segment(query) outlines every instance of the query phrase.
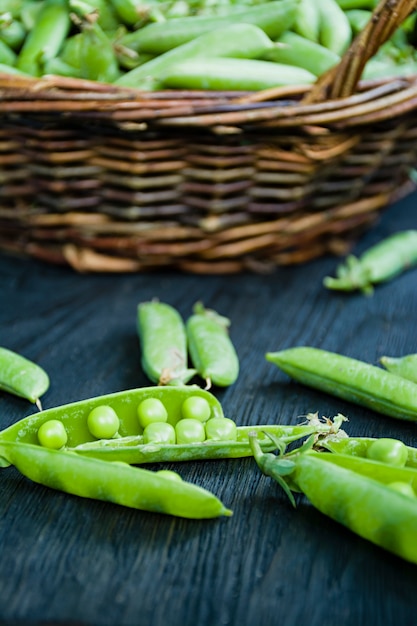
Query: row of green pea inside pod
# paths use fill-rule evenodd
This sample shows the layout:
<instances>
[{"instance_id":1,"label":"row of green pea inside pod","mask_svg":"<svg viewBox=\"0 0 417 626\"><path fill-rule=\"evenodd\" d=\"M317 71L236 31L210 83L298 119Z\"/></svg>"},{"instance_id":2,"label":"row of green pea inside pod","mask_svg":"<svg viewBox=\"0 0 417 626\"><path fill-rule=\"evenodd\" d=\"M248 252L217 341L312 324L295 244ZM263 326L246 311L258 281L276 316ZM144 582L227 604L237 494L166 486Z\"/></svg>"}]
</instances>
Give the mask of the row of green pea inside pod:
<instances>
[{"instance_id":1,"label":"row of green pea inside pod","mask_svg":"<svg viewBox=\"0 0 417 626\"><path fill-rule=\"evenodd\" d=\"M198 302L193 306L193 312L185 322L176 308L169 304L155 300L139 303L137 310L137 330L140 342L142 368L151 382L161 385L171 385L186 384L197 375L204 380L207 390L213 385L221 387L231 386L237 379L239 372L239 359L229 333L230 320L224 316ZM189 357L192 362L189 368Z\"/></svg>"},{"instance_id":2,"label":"row of green pea inside pod","mask_svg":"<svg viewBox=\"0 0 417 626\"><path fill-rule=\"evenodd\" d=\"M148 396L138 402L136 410L139 429L131 428L129 435L120 435L121 421L118 414L118 408L105 403L99 403L90 410L85 418L88 431L99 445L106 441L108 448L112 444L118 446L155 444L160 445L192 444L206 441L225 441L232 442L237 440L237 427L234 421L213 411L209 398L192 392L185 397L176 413L169 412L169 404L162 398ZM58 418L51 418L41 423L37 431L38 443L46 448L63 449L68 443L68 433L64 422ZM87 449L95 449L89 442Z\"/></svg>"},{"instance_id":3,"label":"row of green pea inside pod","mask_svg":"<svg viewBox=\"0 0 417 626\"><path fill-rule=\"evenodd\" d=\"M232 0L198 0L188 3L178 0L148 0L145 4L137 0L3 0L0 12L0 72L36 76L55 75L92 80L124 87L151 90L171 88L237 90L255 90L284 85L308 85L338 63L355 37L371 19L377 0L248 0L240 7ZM416 20L414 12L364 67L363 78L375 78L416 73Z\"/></svg>"}]
</instances>

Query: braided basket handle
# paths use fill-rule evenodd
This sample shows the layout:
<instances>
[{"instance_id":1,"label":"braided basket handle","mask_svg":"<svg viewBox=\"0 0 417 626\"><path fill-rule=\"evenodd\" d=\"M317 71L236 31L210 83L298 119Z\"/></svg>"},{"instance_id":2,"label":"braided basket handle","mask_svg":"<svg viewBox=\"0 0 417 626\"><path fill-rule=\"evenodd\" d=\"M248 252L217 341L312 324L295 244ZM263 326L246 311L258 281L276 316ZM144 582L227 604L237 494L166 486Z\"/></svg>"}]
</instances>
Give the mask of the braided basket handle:
<instances>
[{"instance_id":1,"label":"braided basket handle","mask_svg":"<svg viewBox=\"0 0 417 626\"><path fill-rule=\"evenodd\" d=\"M374 56L378 50L392 35L395 31L412 12L417 6L417 0L381 0L373 12L372 17L361 33L359 33L343 56L341 61L318 79L302 102L312 103L343 97L348 97L354 93L367 61Z\"/></svg>"}]
</instances>

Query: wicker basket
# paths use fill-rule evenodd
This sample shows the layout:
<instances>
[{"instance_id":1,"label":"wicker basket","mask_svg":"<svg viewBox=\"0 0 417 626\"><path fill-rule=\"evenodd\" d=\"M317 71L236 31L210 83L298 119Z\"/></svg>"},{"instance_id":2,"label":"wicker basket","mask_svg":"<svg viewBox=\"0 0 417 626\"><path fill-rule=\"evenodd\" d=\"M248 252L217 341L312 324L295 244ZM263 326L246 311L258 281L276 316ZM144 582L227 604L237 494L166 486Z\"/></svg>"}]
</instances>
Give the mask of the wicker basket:
<instances>
[{"instance_id":1,"label":"wicker basket","mask_svg":"<svg viewBox=\"0 0 417 626\"><path fill-rule=\"evenodd\" d=\"M32 79L0 75L0 245L2 249L72 266L79 271L139 271L170 266L187 272L232 273L244 270L265 271L279 265L303 262L326 253L345 254L357 236L372 225L386 206L415 189L410 173L417 163L417 76L359 83L364 65L417 5L417 0L382 0L366 29L359 35L338 66L320 78L313 87L281 88L254 93L218 92L144 92L85 81L51 77Z\"/></svg>"}]
</instances>

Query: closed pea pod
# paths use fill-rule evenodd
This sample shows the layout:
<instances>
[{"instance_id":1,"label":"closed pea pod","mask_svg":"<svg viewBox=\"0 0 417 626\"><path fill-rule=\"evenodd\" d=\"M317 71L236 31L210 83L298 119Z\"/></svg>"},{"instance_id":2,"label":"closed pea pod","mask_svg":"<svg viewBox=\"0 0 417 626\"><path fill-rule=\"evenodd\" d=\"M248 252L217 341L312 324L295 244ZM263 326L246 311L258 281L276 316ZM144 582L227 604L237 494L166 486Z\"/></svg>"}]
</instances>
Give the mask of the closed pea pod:
<instances>
[{"instance_id":1,"label":"closed pea pod","mask_svg":"<svg viewBox=\"0 0 417 626\"><path fill-rule=\"evenodd\" d=\"M157 301L141 302L137 308L137 332L140 340L142 368L149 379L159 385L179 385L187 383L194 375L196 371L187 367L188 356L187 351L187 341L184 323L178 311L169 304Z\"/></svg>"},{"instance_id":2,"label":"closed pea pod","mask_svg":"<svg viewBox=\"0 0 417 626\"><path fill-rule=\"evenodd\" d=\"M41 10L38 15L35 25L26 38L16 62L16 66L18 69L34 76L40 76L43 72L43 63L48 59L57 55L70 29L70 20L68 8L68 4L66 0L46 0Z\"/></svg>"},{"instance_id":3,"label":"closed pea pod","mask_svg":"<svg viewBox=\"0 0 417 626\"><path fill-rule=\"evenodd\" d=\"M128 87L139 87L149 89L154 89L160 86L162 78L169 68L179 62L189 59L201 59L211 55L217 57L236 57L251 58L260 56L267 50L273 48L272 40L258 27L252 24L236 23L203 34L197 37L161 54L126 73L116 81L116 85Z\"/></svg>"},{"instance_id":4,"label":"closed pea pod","mask_svg":"<svg viewBox=\"0 0 417 626\"><path fill-rule=\"evenodd\" d=\"M295 19L297 3L292 0L275 0L262 5L250 7L237 11L232 11L226 15L214 16L188 16L184 18L175 18L162 22L153 23L128 34L120 40L122 44L139 52L149 52L155 54L160 54L192 40L205 33L238 23L251 24L260 28L272 39L279 37L284 31L291 27Z\"/></svg>"},{"instance_id":5,"label":"closed pea pod","mask_svg":"<svg viewBox=\"0 0 417 626\"><path fill-rule=\"evenodd\" d=\"M222 387L231 385L236 381L239 373L239 359L229 335L228 328L230 321L226 318L211 310L205 309L201 302L194 306L194 314L189 317L186 323L186 329L188 341L188 347L193 364L201 377L206 380L207 389L213 384Z\"/></svg>"},{"instance_id":6,"label":"closed pea pod","mask_svg":"<svg viewBox=\"0 0 417 626\"><path fill-rule=\"evenodd\" d=\"M253 59L227 58L207 58L182 61L174 64L162 73L161 82L165 87L187 89L220 90L233 90L254 91L286 85L305 85L314 83L316 78L313 74L303 68L280 63Z\"/></svg>"},{"instance_id":7,"label":"closed pea pod","mask_svg":"<svg viewBox=\"0 0 417 626\"><path fill-rule=\"evenodd\" d=\"M395 233L370 248L358 258L350 255L343 264L339 265L336 271L336 277L325 277L323 283L325 287L336 290L349 291L360 290L366 294L372 294L374 284L389 281L403 272L417 265L417 230L407 230Z\"/></svg>"},{"instance_id":8,"label":"closed pea pod","mask_svg":"<svg viewBox=\"0 0 417 626\"><path fill-rule=\"evenodd\" d=\"M133 467L123 463L110 463L92 458L86 458L70 452L63 452L29 444L0 441L0 453L10 464L15 466L23 475L37 483L81 497L101 500L133 508L195 519L205 519L231 515L231 513L214 494L200 487L184 481L176 481L145 469Z\"/></svg>"},{"instance_id":9,"label":"closed pea pod","mask_svg":"<svg viewBox=\"0 0 417 626\"><path fill-rule=\"evenodd\" d=\"M263 472L277 481L284 489L295 507L293 491L303 493L314 507L363 538L393 553L410 562L417 563L417 545L415 541L415 535L417 531L417 501L389 486L395 481L406 482L412 485L417 479L417 471L404 468L393 468L384 464L342 455L322 453L301 449L290 455L263 454L257 444L256 437L251 437L256 462Z\"/></svg>"},{"instance_id":10,"label":"closed pea pod","mask_svg":"<svg viewBox=\"0 0 417 626\"><path fill-rule=\"evenodd\" d=\"M40 398L48 389L50 384L49 377L45 370L35 363L19 354L4 347L0 347L0 389L7 392L26 399L35 404L41 409Z\"/></svg>"},{"instance_id":11,"label":"closed pea pod","mask_svg":"<svg viewBox=\"0 0 417 626\"><path fill-rule=\"evenodd\" d=\"M417 384L394 375L378 367L359 360L332 352L307 346L300 346L277 352L266 353L266 359L277 366L290 377L303 384L360 405L365 406L375 411L392 417L406 420L417 421Z\"/></svg>"},{"instance_id":12,"label":"closed pea pod","mask_svg":"<svg viewBox=\"0 0 417 626\"><path fill-rule=\"evenodd\" d=\"M297 6L296 16L293 27L294 32L312 41L317 42L319 41L320 29L320 11L317 3L311 0L300 0Z\"/></svg>"},{"instance_id":13,"label":"closed pea pod","mask_svg":"<svg viewBox=\"0 0 417 626\"><path fill-rule=\"evenodd\" d=\"M380 359L380 363L385 369L394 374L411 381L417 383L417 354L413 353L400 357L396 357L382 356Z\"/></svg>"},{"instance_id":14,"label":"closed pea pod","mask_svg":"<svg viewBox=\"0 0 417 626\"><path fill-rule=\"evenodd\" d=\"M337 54L342 55L348 48L352 40L352 30L347 16L335 0L310 0L317 4L320 15L320 23L319 42L323 45Z\"/></svg>"},{"instance_id":15,"label":"closed pea pod","mask_svg":"<svg viewBox=\"0 0 417 626\"><path fill-rule=\"evenodd\" d=\"M278 45L264 54L263 59L284 64L292 65L303 68L318 77L335 65L340 61L340 56L334 52L315 42L290 31L286 31L276 42Z\"/></svg>"}]
</instances>

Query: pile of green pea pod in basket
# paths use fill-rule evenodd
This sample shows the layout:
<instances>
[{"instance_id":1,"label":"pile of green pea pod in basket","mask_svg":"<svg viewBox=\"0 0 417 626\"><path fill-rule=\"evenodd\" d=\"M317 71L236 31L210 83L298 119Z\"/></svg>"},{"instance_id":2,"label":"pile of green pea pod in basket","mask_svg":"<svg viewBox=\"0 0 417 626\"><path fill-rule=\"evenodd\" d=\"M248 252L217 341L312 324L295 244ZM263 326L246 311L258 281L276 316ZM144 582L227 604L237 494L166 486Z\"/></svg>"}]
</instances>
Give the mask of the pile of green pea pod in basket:
<instances>
[{"instance_id":1,"label":"pile of green pea pod in basket","mask_svg":"<svg viewBox=\"0 0 417 626\"><path fill-rule=\"evenodd\" d=\"M228 331L229 320L197 302L186 323L171 305L157 300L139 303L137 311L137 329L144 371L150 381L150 386L110 394L44 410L39 400L49 387L49 375L36 364L6 348L0 348L0 388L37 404L39 411L24 418L0 432L0 467L13 466L32 481L78 496L103 500L129 507L194 519L206 519L232 515L232 511L214 494L181 478L178 473L167 469L153 471L140 467L148 463L253 457L260 469L279 483L295 507L294 493L302 492L316 508L364 538L409 561L417 563L417 449L395 439L350 436L341 428L346 419L341 413L330 419L311 413L299 425L261 424L254 426L239 426L224 414L222 406L209 388L232 385L239 375L239 360ZM305 345L266 354L266 359L297 381L398 419L417 420L417 354L397 358L385 356L380 360L384 368ZM205 385L192 383L193 378Z\"/></svg>"}]
</instances>

